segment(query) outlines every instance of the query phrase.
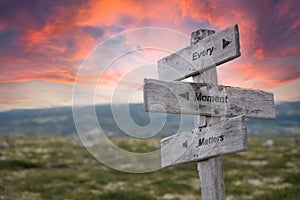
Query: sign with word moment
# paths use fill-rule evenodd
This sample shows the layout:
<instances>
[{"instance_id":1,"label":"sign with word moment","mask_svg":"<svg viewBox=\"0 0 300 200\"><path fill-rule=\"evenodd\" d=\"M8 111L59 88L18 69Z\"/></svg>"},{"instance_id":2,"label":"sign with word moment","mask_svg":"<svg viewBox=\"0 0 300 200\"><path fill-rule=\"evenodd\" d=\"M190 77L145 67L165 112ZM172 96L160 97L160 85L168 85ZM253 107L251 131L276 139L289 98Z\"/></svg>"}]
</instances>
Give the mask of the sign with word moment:
<instances>
[{"instance_id":1,"label":"sign with word moment","mask_svg":"<svg viewBox=\"0 0 300 200\"><path fill-rule=\"evenodd\" d=\"M212 124L204 128L197 128L187 131L173 135L169 137L165 138L161 141L161 153L162 161L161 166L164 167L184 163L202 160L220 155L233 153L243 151L248 149L247 140L247 134L244 116L237 116L239 117L232 118L225 121Z\"/></svg>"},{"instance_id":2,"label":"sign with word moment","mask_svg":"<svg viewBox=\"0 0 300 200\"><path fill-rule=\"evenodd\" d=\"M235 25L207 37L198 42L196 45L192 45L185 48L158 61L158 75L160 80L181 80L188 77L204 71L240 56L240 48L238 27L239 26Z\"/></svg>"},{"instance_id":3,"label":"sign with word moment","mask_svg":"<svg viewBox=\"0 0 300 200\"><path fill-rule=\"evenodd\" d=\"M222 116L231 117L240 115L244 115L248 118L267 119L275 119L275 110L274 97L272 93L259 90L245 89L236 87L224 86L220 85L216 86L200 83L196 83L169 81L163 81L152 79L144 79L144 107L146 111L155 112L162 112L180 114L187 114L211 116Z\"/></svg>"}]
</instances>

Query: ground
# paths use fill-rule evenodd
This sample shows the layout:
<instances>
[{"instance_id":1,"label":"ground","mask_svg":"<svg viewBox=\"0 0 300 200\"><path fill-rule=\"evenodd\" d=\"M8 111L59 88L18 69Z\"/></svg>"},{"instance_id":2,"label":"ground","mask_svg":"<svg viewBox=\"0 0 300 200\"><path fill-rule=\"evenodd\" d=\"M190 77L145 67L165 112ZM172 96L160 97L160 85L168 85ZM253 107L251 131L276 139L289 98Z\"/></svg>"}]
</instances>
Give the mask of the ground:
<instances>
[{"instance_id":1,"label":"ground","mask_svg":"<svg viewBox=\"0 0 300 200\"><path fill-rule=\"evenodd\" d=\"M160 170L155 172L142 174L130 174L117 171L104 166L90 155L84 148L74 144L73 137L52 137L2 137L0 140L4 141L9 145L0 147L0 199L19 200L51 199L56 200L77 200L81 199L88 200L141 200L163 199L170 200L186 200L201 199L200 184L196 168L196 163L185 164ZM300 138L280 137L272 138L255 137L249 139L249 151L223 156L226 196L228 200L237 199L269 200L284 199L296 200L300 199ZM141 142L118 138L112 140L123 148L138 151L148 151L155 146L159 145L159 140L154 138L148 148L145 141ZM273 139L274 144L261 145L269 139Z\"/></svg>"}]
</instances>

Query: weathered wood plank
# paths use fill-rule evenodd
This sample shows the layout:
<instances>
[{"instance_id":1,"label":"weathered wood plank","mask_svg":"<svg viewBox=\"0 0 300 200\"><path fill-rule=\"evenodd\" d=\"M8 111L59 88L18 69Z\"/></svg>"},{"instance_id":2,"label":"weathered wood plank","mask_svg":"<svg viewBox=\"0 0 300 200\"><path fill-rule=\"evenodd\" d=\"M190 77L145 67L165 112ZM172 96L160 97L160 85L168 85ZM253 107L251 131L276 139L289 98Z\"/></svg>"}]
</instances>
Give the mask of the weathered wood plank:
<instances>
[{"instance_id":1,"label":"weathered wood plank","mask_svg":"<svg viewBox=\"0 0 300 200\"><path fill-rule=\"evenodd\" d=\"M154 112L162 112L180 114L188 114L197 115L199 114L209 116L224 116L231 117L245 114L244 115L249 118L266 119L275 119L275 107L273 94L265 91L239 88L238 87L206 85L202 83L193 83L172 81L172 82L163 81L152 79L144 79L144 105L145 111Z\"/></svg>"},{"instance_id":2,"label":"weathered wood plank","mask_svg":"<svg viewBox=\"0 0 300 200\"><path fill-rule=\"evenodd\" d=\"M223 170L222 163L222 157L218 157L216 158L211 158L207 160L198 162L197 164L197 168L200 180L201 180L201 189L202 199L221 200L225 200L226 198L224 180Z\"/></svg>"},{"instance_id":3,"label":"weathered wood plank","mask_svg":"<svg viewBox=\"0 0 300 200\"><path fill-rule=\"evenodd\" d=\"M158 61L158 74L160 80L181 80L188 77L204 71L209 69L240 56L240 48L238 26L234 25L214 34L211 35L203 39L197 43L189 46L177 52Z\"/></svg>"},{"instance_id":4,"label":"weathered wood plank","mask_svg":"<svg viewBox=\"0 0 300 200\"><path fill-rule=\"evenodd\" d=\"M197 128L184 132L176 134L161 140L161 163L162 167L163 167L196 161L203 160L213 157L243 151L248 149L247 140L247 134L244 116L238 116L221 122L215 123L210 125L205 128Z\"/></svg>"}]
</instances>

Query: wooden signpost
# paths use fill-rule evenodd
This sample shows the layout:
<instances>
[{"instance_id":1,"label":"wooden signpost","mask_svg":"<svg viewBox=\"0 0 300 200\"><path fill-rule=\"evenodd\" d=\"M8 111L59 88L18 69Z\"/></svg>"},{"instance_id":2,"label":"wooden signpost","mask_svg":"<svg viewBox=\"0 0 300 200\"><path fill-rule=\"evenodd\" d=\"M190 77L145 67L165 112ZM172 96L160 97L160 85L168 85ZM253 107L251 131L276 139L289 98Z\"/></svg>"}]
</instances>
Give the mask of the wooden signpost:
<instances>
[{"instance_id":1,"label":"wooden signpost","mask_svg":"<svg viewBox=\"0 0 300 200\"><path fill-rule=\"evenodd\" d=\"M158 61L158 66L159 80L149 79L145 79L144 84L144 102L145 110L151 112L161 112L181 114L190 114L195 115L195 124L196 128L164 138L161 142L161 163L162 167L166 167L183 163L196 162L201 184L202 200L225 200L225 192L222 161L221 155L244 151L248 149L245 118L270 119L275 119L275 114L274 97L272 93L259 90L246 89L234 87L218 85L217 77L216 66L240 56L240 52L238 26L234 25L217 33L211 30L199 30L192 33L191 41L191 45L173 54ZM194 83L178 82L178 80L193 76ZM221 117L233 117L222 121Z\"/></svg>"}]
</instances>

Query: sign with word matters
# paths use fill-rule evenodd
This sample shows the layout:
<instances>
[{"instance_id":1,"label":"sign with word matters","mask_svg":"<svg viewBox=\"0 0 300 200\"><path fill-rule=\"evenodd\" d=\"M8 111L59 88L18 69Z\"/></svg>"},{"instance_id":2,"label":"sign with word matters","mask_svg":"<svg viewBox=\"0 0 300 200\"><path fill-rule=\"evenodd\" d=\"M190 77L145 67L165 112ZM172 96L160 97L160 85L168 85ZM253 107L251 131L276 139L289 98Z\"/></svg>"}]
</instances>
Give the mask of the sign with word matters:
<instances>
[{"instance_id":1,"label":"sign with word matters","mask_svg":"<svg viewBox=\"0 0 300 200\"><path fill-rule=\"evenodd\" d=\"M212 124L204 128L197 128L187 131L176 134L161 140L161 166L163 167L196 161L198 161L218 156L247 150L248 147L247 142L247 134L244 116L238 116L224 121Z\"/></svg>"},{"instance_id":2,"label":"sign with word matters","mask_svg":"<svg viewBox=\"0 0 300 200\"><path fill-rule=\"evenodd\" d=\"M248 118L265 119L275 119L275 107L273 94L265 91L226 86L218 85L220 86L214 86L202 83L195 83L172 81L163 81L152 79L144 79L144 105L145 111L152 112L162 112L178 114L188 114L197 115L199 114L209 116L224 116L231 117L240 115L244 115Z\"/></svg>"},{"instance_id":3,"label":"sign with word matters","mask_svg":"<svg viewBox=\"0 0 300 200\"><path fill-rule=\"evenodd\" d=\"M196 44L187 47L158 61L158 75L160 80L181 80L199 73L238 57L241 55L240 48L238 26L234 25L221 31L211 35L203 39Z\"/></svg>"}]
</instances>

